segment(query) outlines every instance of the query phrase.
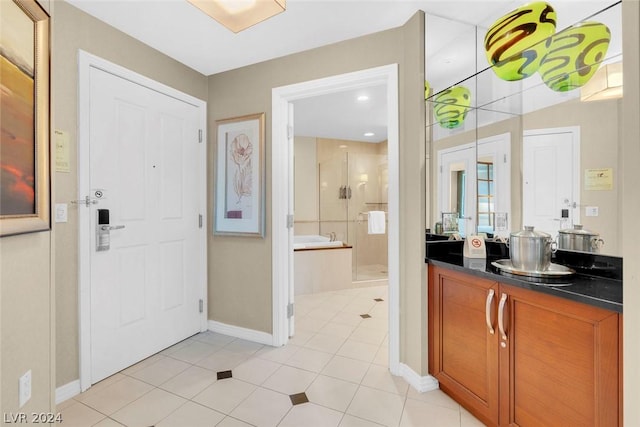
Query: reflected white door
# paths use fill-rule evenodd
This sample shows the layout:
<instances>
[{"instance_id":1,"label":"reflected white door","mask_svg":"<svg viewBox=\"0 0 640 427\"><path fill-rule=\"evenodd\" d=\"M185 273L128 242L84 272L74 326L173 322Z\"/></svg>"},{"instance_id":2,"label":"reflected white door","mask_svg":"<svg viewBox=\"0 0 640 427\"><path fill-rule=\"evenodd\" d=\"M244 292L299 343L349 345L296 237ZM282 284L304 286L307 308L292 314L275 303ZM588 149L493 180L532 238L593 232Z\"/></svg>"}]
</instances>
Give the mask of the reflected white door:
<instances>
[{"instance_id":1,"label":"reflected white door","mask_svg":"<svg viewBox=\"0 0 640 427\"><path fill-rule=\"evenodd\" d=\"M90 196L103 195L92 208L91 229L96 231L97 209L109 209L110 225L125 227L111 231L109 251L96 251L96 232L91 232L90 278L91 322L91 380L92 384L169 346L200 331L204 314L200 313L203 284L203 231L200 227L199 214L204 211L201 196L204 183L199 160L204 151L198 141L199 111L197 107L93 67L90 73Z\"/></svg>"},{"instance_id":2,"label":"reflected white door","mask_svg":"<svg viewBox=\"0 0 640 427\"><path fill-rule=\"evenodd\" d=\"M474 233L476 228L476 177L477 173L475 144L465 144L448 149L438 151L439 179L438 193L440 214L448 212L455 212L459 214L458 226L460 234L464 236L469 232ZM464 200L464 213L460 212L459 200ZM464 171L464 182L457 181ZM442 219L441 215L438 221Z\"/></svg>"},{"instance_id":3,"label":"reflected white door","mask_svg":"<svg viewBox=\"0 0 640 427\"><path fill-rule=\"evenodd\" d=\"M579 196L580 192L579 157L579 128L569 128L541 129L524 132L523 147L523 225L532 225L536 229L550 234L555 238L559 229L566 228L580 222Z\"/></svg>"}]
</instances>

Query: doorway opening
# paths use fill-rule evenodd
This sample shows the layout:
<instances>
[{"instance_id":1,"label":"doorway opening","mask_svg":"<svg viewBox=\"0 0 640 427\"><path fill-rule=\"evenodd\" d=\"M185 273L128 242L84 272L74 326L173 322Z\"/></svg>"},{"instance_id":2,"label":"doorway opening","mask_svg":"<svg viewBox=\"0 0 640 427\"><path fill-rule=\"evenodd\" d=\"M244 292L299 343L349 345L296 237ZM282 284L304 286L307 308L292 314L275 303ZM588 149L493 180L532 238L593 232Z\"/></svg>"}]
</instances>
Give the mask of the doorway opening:
<instances>
[{"instance_id":1,"label":"doorway opening","mask_svg":"<svg viewBox=\"0 0 640 427\"><path fill-rule=\"evenodd\" d=\"M294 250L294 168L295 102L317 96L382 85L387 101L387 112L386 116L388 156L387 168L388 192L386 216L388 227L387 258L389 322L389 367L392 374L399 374L399 225L398 217L399 203L399 190L398 82L397 63L375 68L296 84L273 89L272 122L272 182L273 308L273 346L285 345L290 337L294 335ZM348 183L336 188L338 201L343 192L348 197ZM359 178L364 184L369 182L369 174L362 172Z\"/></svg>"},{"instance_id":2,"label":"doorway opening","mask_svg":"<svg viewBox=\"0 0 640 427\"><path fill-rule=\"evenodd\" d=\"M444 233L465 236L476 232L505 236L509 229L506 222L511 220L511 140L509 132L480 139L475 143L464 144L437 151L438 165L438 207Z\"/></svg>"}]
</instances>

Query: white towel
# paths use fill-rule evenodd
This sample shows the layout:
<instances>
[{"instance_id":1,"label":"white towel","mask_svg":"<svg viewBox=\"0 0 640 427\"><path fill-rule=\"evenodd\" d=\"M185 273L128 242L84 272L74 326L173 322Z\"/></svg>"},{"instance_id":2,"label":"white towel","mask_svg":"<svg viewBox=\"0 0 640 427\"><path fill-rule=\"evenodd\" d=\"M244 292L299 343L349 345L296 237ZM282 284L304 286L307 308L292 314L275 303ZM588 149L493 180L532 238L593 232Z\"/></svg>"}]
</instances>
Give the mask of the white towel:
<instances>
[{"instance_id":1,"label":"white towel","mask_svg":"<svg viewBox=\"0 0 640 427\"><path fill-rule=\"evenodd\" d=\"M383 211L368 211L368 234L385 234L386 223L385 212Z\"/></svg>"}]
</instances>

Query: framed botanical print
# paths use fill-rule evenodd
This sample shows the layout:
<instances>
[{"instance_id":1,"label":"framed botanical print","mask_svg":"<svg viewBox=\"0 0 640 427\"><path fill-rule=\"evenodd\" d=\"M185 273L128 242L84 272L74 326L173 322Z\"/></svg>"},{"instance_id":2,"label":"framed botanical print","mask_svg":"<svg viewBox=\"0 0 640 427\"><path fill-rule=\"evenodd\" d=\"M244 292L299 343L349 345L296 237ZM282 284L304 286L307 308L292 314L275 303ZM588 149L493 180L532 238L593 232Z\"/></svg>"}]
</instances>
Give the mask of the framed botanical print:
<instances>
[{"instance_id":1,"label":"framed botanical print","mask_svg":"<svg viewBox=\"0 0 640 427\"><path fill-rule=\"evenodd\" d=\"M46 230L50 229L50 178L49 157L50 153L49 96L49 17L35 0L2 0L0 4L0 212L0 236L4 236Z\"/></svg>"},{"instance_id":2,"label":"framed botanical print","mask_svg":"<svg viewBox=\"0 0 640 427\"><path fill-rule=\"evenodd\" d=\"M265 113L259 113L241 117L226 119L217 121L217 140L215 152L215 203L214 234L264 237L264 219L265 215L264 198L264 156L265 134Z\"/></svg>"}]
</instances>

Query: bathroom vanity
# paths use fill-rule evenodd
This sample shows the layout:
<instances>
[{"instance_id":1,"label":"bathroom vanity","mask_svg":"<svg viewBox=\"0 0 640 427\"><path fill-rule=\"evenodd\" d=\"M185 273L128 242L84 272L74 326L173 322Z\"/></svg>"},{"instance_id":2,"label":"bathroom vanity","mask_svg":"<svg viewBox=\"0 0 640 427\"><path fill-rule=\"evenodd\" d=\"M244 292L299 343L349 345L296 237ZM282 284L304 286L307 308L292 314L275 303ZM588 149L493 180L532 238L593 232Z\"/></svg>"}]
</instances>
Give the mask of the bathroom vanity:
<instances>
[{"instance_id":1,"label":"bathroom vanity","mask_svg":"<svg viewBox=\"0 0 640 427\"><path fill-rule=\"evenodd\" d=\"M480 43L491 28L490 23L473 27L461 22L443 22L440 17L427 16L426 29L427 58L425 72L428 83L426 88L428 164L426 225L455 237L485 233L504 238L528 225L555 238L578 224L597 231L599 236L580 248L570 245L561 247L607 253L612 256L557 250L550 262L576 271L574 275L533 277L512 274L492 264L502 260L501 267L514 266L506 246L487 245L487 261L463 259L463 242L434 241L440 237L427 235L428 293L428 339L429 373L438 379L440 388L489 426L622 426L622 326L622 240L619 218L622 200L618 188L611 180L601 187L594 184L594 177L613 177L619 170L622 103L618 97L596 102L581 96L581 90L557 91L547 86L540 75L522 81L499 78L493 63L484 62L486 43ZM597 11L586 11L586 4L566 10L561 2L552 2L558 9L558 31L580 26L586 20L604 23L611 29L611 44L602 59L612 63L622 61L621 4L613 1ZM444 36L447 46L437 49ZM443 111L460 120L453 122ZM464 89L465 96L455 95Z\"/></svg>"},{"instance_id":2,"label":"bathroom vanity","mask_svg":"<svg viewBox=\"0 0 640 427\"><path fill-rule=\"evenodd\" d=\"M501 274L491 263L505 255L506 248L500 249L478 265L465 266L460 242L427 243L429 347L429 373L438 379L440 388L487 425L552 426L586 425L599 426L621 426L622 383L621 379L622 317L622 282L612 269L599 269L596 274L607 270L606 277L585 274L587 268L570 277L550 280Z\"/></svg>"}]
</instances>

